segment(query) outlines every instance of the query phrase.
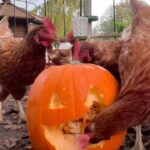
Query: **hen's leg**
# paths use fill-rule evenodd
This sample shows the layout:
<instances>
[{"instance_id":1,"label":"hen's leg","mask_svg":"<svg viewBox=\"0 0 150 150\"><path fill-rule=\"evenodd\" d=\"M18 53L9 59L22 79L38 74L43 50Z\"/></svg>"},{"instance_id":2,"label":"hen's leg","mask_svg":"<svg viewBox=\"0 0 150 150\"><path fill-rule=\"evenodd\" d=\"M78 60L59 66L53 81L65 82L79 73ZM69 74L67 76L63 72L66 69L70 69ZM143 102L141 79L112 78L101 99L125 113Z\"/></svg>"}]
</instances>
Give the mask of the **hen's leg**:
<instances>
[{"instance_id":1,"label":"hen's leg","mask_svg":"<svg viewBox=\"0 0 150 150\"><path fill-rule=\"evenodd\" d=\"M135 127L136 133L136 137L134 146L129 150L146 150L143 144L142 139L142 133L141 128L142 128L140 124L139 126L137 126Z\"/></svg>"},{"instance_id":2,"label":"hen's leg","mask_svg":"<svg viewBox=\"0 0 150 150\"><path fill-rule=\"evenodd\" d=\"M21 100L24 95L26 91L26 88L24 87L16 87L16 88L11 90L11 92L12 96L16 99L14 100L17 100L17 103L19 111L19 118L18 123L25 122L26 122L26 116L21 103Z\"/></svg>"},{"instance_id":3,"label":"hen's leg","mask_svg":"<svg viewBox=\"0 0 150 150\"><path fill-rule=\"evenodd\" d=\"M26 122L26 117L23 107L21 103L21 101L17 101L18 106L19 110L19 123L24 122Z\"/></svg>"},{"instance_id":4,"label":"hen's leg","mask_svg":"<svg viewBox=\"0 0 150 150\"><path fill-rule=\"evenodd\" d=\"M6 99L9 94L4 88L1 88L0 91L0 122L3 122L3 120L2 107L3 101Z\"/></svg>"}]
</instances>

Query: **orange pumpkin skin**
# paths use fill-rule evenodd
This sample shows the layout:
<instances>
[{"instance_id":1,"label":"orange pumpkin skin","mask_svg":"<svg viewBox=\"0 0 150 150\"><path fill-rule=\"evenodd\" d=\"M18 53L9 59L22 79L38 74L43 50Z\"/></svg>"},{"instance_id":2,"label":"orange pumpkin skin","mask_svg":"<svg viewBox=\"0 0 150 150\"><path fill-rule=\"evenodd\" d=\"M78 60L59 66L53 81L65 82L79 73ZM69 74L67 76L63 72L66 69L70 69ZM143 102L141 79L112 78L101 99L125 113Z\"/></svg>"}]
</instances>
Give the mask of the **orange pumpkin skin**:
<instances>
[{"instance_id":1,"label":"orange pumpkin skin","mask_svg":"<svg viewBox=\"0 0 150 150\"><path fill-rule=\"evenodd\" d=\"M115 100L117 96L118 90L118 84L115 78L105 69L95 65L91 64L76 64L78 65L66 64L68 65L57 66L53 66L44 70L37 78L34 83L30 91L27 109L27 122L29 134L34 150L68 150L59 148L59 146L56 149L56 145L61 145L61 138L59 139L57 135L57 129L56 132L52 129L60 126L60 125L71 121L80 119L84 116L90 111L89 106L90 101L93 97L101 101L101 104L107 106L111 105ZM112 137L111 140L106 141L103 146L89 146L87 150L117 150L120 146L124 140L126 134L125 130ZM55 146L55 138L60 140ZM81 150L78 148L73 148L76 150ZM48 132L55 132L52 134Z\"/></svg>"}]
</instances>

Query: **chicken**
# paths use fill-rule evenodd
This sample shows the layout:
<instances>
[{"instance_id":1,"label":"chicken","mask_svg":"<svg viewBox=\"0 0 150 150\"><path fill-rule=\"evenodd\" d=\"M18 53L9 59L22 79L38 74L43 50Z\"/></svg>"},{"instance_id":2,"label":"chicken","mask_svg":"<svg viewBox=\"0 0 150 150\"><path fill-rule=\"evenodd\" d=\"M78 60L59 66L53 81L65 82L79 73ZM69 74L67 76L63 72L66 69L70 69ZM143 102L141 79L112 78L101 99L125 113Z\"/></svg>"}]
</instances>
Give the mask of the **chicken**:
<instances>
[{"instance_id":1,"label":"chicken","mask_svg":"<svg viewBox=\"0 0 150 150\"><path fill-rule=\"evenodd\" d=\"M121 77L121 89L118 96L118 100L115 103L104 110L95 117L92 124L91 124L86 128L85 133L91 133L92 135L89 142L95 143L101 140L105 139L109 139L110 137L118 132L134 126L142 124L146 122L150 122L150 64L150 44L149 40L150 36L150 6L143 2L139 0L130 0L133 11L133 15L132 32L130 37L124 44L121 51L119 58L119 69ZM138 145L137 150L142 150L144 149L143 145Z\"/></svg>"},{"instance_id":2,"label":"chicken","mask_svg":"<svg viewBox=\"0 0 150 150\"><path fill-rule=\"evenodd\" d=\"M35 28L26 35L23 39L19 39L12 36L5 37L1 36L0 41L0 83L1 87L0 92L0 121L3 121L2 108L2 104L6 97L10 94L17 100L19 108L19 116L21 120L25 120L25 114L21 105L20 99L21 101L21 99L24 95L26 91L26 86L32 84L34 81L36 77L45 67L45 52L47 47L51 47L52 43L55 39L56 38L55 27L51 21L50 19L46 18L41 26ZM1 27L4 24L0 24ZM8 29L8 25L7 23L7 27ZM6 25L5 23L4 26Z\"/></svg>"},{"instance_id":3,"label":"chicken","mask_svg":"<svg viewBox=\"0 0 150 150\"><path fill-rule=\"evenodd\" d=\"M80 41L76 38L73 36L73 32L70 32L67 36L67 37L62 38L58 39L57 44L55 44L56 46L50 49L48 49L48 54L49 62L51 62L55 65L61 65L69 63L71 63L72 60L74 60L78 59L78 52L80 49Z\"/></svg>"},{"instance_id":4,"label":"chicken","mask_svg":"<svg viewBox=\"0 0 150 150\"><path fill-rule=\"evenodd\" d=\"M120 79L119 74L118 65L118 61L121 49L125 41L120 39L118 40L108 40L110 41L105 40L101 40L89 39L84 41L80 41L75 37L73 36L73 32L70 32L67 37L62 40L63 42L66 41L71 43L72 45L72 54L73 60L82 62L80 63L91 63L102 66L109 70L118 80ZM127 33L126 31L124 35L125 37L124 39L126 38L126 33Z\"/></svg>"},{"instance_id":5,"label":"chicken","mask_svg":"<svg viewBox=\"0 0 150 150\"><path fill-rule=\"evenodd\" d=\"M125 40L126 40L130 33L130 27L123 35L123 40L119 39L120 40L101 40L89 39L85 41L80 41L75 37L73 36L73 32L70 32L67 37L59 40L60 42L60 44L65 44L69 42L72 46L72 58L74 61L79 61L82 63L91 63L102 66L109 70L119 81L120 79L118 67L118 61L121 49L123 45ZM60 65L71 62L70 61L70 57L71 53L70 51L71 47L66 50L63 48L62 48L59 47L54 50L55 49L49 49L49 61L50 59L52 63L56 65Z\"/></svg>"},{"instance_id":6,"label":"chicken","mask_svg":"<svg viewBox=\"0 0 150 150\"><path fill-rule=\"evenodd\" d=\"M72 46L72 56L73 60L75 60L79 61L83 63L91 63L99 65L104 67L110 71L118 80L120 79L119 74L118 65L118 61L121 49L123 45L124 41L125 40L112 40L108 41L104 40L99 40L91 39L84 41L80 41L75 37L73 36L73 32L70 32L66 38L60 39L61 42L70 42L70 43ZM69 59L67 59L69 55L68 55L67 51L64 51L59 48L55 51L53 51L53 58L51 58L52 62L55 64L61 65L63 61L63 64L68 62ZM125 33L124 36L126 35ZM50 53L51 54L52 50Z\"/></svg>"},{"instance_id":7,"label":"chicken","mask_svg":"<svg viewBox=\"0 0 150 150\"><path fill-rule=\"evenodd\" d=\"M53 63L53 65L61 65L66 64L71 62L72 52L72 45L68 42L60 42L58 47L54 48L48 49L48 55L49 61Z\"/></svg>"},{"instance_id":8,"label":"chicken","mask_svg":"<svg viewBox=\"0 0 150 150\"><path fill-rule=\"evenodd\" d=\"M122 40L101 40L89 39L89 40L82 42L80 48L79 55L78 53L79 57L78 59L82 62L85 63L91 63L102 66L110 71L118 80L120 79L119 74L118 65L118 61L121 49L123 45L124 41Z\"/></svg>"},{"instance_id":9,"label":"chicken","mask_svg":"<svg viewBox=\"0 0 150 150\"><path fill-rule=\"evenodd\" d=\"M4 38L13 37L14 36L10 28L9 29L9 24L7 19L9 18L6 16L4 17L0 20L0 38Z\"/></svg>"}]
</instances>

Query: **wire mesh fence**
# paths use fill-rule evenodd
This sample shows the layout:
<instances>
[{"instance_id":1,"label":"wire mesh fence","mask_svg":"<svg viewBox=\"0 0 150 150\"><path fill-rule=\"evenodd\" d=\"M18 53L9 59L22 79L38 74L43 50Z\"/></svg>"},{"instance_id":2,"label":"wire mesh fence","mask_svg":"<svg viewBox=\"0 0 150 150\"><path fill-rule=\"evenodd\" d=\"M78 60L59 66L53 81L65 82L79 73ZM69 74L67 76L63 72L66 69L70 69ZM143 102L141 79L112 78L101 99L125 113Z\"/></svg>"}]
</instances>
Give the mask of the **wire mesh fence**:
<instances>
[{"instance_id":1,"label":"wire mesh fence","mask_svg":"<svg viewBox=\"0 0 150 150\"><path fill-rule=\"evenodd\" d=\"M79 16L85 16L85 10L86 12L85 6L87 1L85 0L75 0L77 1L71 0L0 0L1 8L4 3L6 3L9 5L14 5L11 9L11 17L10 22L12 26L11 28L13 31L15 36L24 36L33 26L34 23L40 24L40 21L37 23L37 20L42 20L42 17L48 16L52 19L56 26L58 36L66 36L68 32L72 31L73 29L73 18ZM107 35L111 33L117 31L116 27L117 25L116 21L117 17L115 17L115 0L109 0L112 10L111 24L103 25L106 29L107 25L111 31L108 30ZM104 38L106 38L104 33L101 36L101 32L98 31L101 29L96 29L95 25L93 29L95 35L94 36L95 38L98 32L98 38L101 38L104 34ZM25 19L18 19L19 17L18 18L20 12L18 12L18 7L20 10L21 8L24 13L23 18ZM106 15L104 22L107 22L107 16ZM97 26L101 26L98 22L100 22L100 20L97 22ZM34 17L36 21L34 21L30 18ZM104 5L100 3L100 8ZM22 24L24 24L24 28L21 28ZM115 37L118 37L118 33L117 35L116 34ZM91 5L92 9L94 8ZM1 19L2 17L0 13ZM114 35L114 33L113 34L112 38ZM19 31L19 35L18 34Z\"/></svg>"}]
</instances>

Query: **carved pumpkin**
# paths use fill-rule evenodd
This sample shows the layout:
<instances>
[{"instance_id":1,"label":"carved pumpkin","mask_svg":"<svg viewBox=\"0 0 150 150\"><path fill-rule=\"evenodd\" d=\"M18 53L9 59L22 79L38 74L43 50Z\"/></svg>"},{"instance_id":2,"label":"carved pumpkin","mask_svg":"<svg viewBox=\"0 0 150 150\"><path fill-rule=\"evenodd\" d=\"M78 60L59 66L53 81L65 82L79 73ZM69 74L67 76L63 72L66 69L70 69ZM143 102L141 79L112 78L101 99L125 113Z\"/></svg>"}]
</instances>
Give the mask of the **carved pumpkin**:
<instances>
[{"instance_id":1,"label":"carved pumpkin","mask_svg":"<svg viewBox=\"0 0 150 150\"><path fill-rule=\"evenodd\" d=\"M27 121L29 134L34 150L82 150L77 141L79 135L83 133L87 122L89 122L94 116L97 113L109 105L111 105L116 98L118 91L118 84L114 77L106 70L98 66L91 64L79 64L75 65L67 64L69 65L57 66L51 67L44 70L37 78L32 87L29 97L27 109ZM111 138L111 140L99 142L98 144L89 144L88 150L117 150L123 142L126 132L121 132Z\"/></svg>"}]
</instances>

